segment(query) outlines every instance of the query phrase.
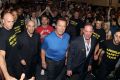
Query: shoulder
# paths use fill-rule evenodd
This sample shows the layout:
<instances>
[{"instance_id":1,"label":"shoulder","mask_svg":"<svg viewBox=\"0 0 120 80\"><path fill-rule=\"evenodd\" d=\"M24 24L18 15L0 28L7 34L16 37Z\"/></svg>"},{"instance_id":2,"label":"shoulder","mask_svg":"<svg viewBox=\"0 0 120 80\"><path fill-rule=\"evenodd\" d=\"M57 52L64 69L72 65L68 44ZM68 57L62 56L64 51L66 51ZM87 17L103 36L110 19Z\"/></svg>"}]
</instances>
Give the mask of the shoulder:
<instances>
[{"instance_id":1,"label":"shoulder","mask_svg":"<svg viewBox=\"0 0 120 80\"><path fill-rule=\"evenodd\" d=\"M72 41L71 40L71 44L76 44L81 43L81 41L83 38L83 36L80 36L78 37Z\"/></svg>"},{"instance_id":2,"label":"shoulder","mask_svg":"<svg viewBox=\"0 0 120 80\"><path fill-rule=\"evenodd\" d=\"M53 27L49 25L48 28L53 30L54 28Z\"/></svg>"},{"instance_id":3,"label":"shoulder","mask_svg":"<svg viewBox=\"0 0 120 80\"><path fill-rule=\"evenodd\" d=\"M70 35L68 33L64 33L64 36L68 38L70 38Z\"/></svg>"},{"instance_id":4,"label":"shoulder","mask_svg":"<svg viewBox=\"0 0 120 80\"><path fill-rule=\"evenodd\" d=\"M52 32L46 36L45 37L44 39L47 40L52 39L53 36L54 38L55 32Z\"/></svg>"},{"instance_id":5,"label":"shoulder","mask_svg":"<svg viewBox=\"0 0 120 80\"><path fill-rule=\"evenodd\" d=\"M42 29L43 31L43 27L42 26L38 26L36 29L37 32L41 31Z\"/></svg>"},{"instance_id":6,"label":"shoulder","mask_svg":"<svg viewBox=\"0 0 120 80\"><path fill-rule=\"evenodd\" d=\"M22 31L22 33L17 35L17 38L19 39L23 38L21 39L25 38L26 34L25 30L23 33Z\"/></svg>"},{"instance_id":7,"label":"shoulder","mask_svg":"<svg viewBox=\"0 0 120 80\"><path fill-rule=\"evenodd\" d=\"M39 39L40 37L41 36L37 33L34 33L34 37Z\"/></svg>"},{"instance_id":8,"label":"shoulder","mask_svg":"<svg viewBox=\"0 0 120 80\"><path fill-rule=\"evenodd\" d=\"M10 34L9 31L6 30L2 28L0 31L0 36L1 38L0 39L7 38L9 35Z\"/></svg>"},{"instance_id":9,"label":"shoulder","mask_svg":"<svg viewBox=\"0 0 120 80\"><path fill-rule=\"evenodd\" d=\"M96 39L92 34L91 38L92 40L97 41L97 37Z\"/></svg>"},{"instance_id":10,"label":"shoulder","mask_svg":"<svg viewBox=\"0 0 120 80\"><path fill-rule=\"evenodd\" d=\"M111 40L105 40L105 43L113 43L113 39L109 39Z\"/></svg>"}]
</instances>

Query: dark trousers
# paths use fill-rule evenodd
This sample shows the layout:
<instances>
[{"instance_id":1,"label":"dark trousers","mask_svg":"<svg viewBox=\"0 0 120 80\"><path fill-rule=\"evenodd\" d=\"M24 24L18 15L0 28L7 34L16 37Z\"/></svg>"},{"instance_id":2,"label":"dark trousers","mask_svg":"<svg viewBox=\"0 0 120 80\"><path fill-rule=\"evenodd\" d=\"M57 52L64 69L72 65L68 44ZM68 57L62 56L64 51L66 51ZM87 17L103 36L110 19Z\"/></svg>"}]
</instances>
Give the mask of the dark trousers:
<instances>
[{"instance_id":1,"label":"dark trousers","mask_svg":"<svg viewBox=\"0 0 120 80\"><path fill-rule=\"evenodd\" d=\"M100 68L99 68L97 73L96 80L107 80L107 76L109 75L112 70L114 70L114 66L113 68L112 65L108 65L105 63L101 63Z\"/></svg>"},{"instance_id":2,"label":"dark trousers","mask_svg":"<svg viewBox=\"0 0 120 80\"><path fill-rule=\"evenodd\" d=\"M19 63L17 64L14 66L15 65L11 66L13 65L9 66L8 67L8 71L10 75L18 79L20 79L22 73L25 73L25 79L23 80L28 80L29 79L33 76L35 75L35 71L36 65L33 65L29 66L31 65L26 65L24 66Z\"/></svg>"},{"instance_id":3,"label":"dark trousers","mask_svg":"<svg viewBox=\"0 0 120 80\"><path fill-rule=\"evenodd\" d=\"M46 74L47 76L47 80L57 80L61 80L62 78L62 76L59 77L59 76L61 73L65 65L65 60L58 61L54 61L49 59L46 60L47 64ZM60 78L61 78L61 79L60 79Z\"/></svg>"}]
</instances>

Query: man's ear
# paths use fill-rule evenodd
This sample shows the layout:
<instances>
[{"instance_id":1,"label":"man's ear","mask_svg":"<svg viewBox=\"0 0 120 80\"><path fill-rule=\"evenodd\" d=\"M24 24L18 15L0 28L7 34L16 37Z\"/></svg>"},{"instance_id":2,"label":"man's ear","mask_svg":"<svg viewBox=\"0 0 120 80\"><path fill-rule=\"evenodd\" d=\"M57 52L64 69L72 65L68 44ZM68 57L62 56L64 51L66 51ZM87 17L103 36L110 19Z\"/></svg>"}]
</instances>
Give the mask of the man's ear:
<instances>
[{"instance_id":1,"label":"man's ear","mask_svg":"<svg viewBox=\"0 0 120 80\"><path fill-rule=\"evenodd\" d=\"M4 19L2 21L4 24Z\"/></svg>"},{"instance_id":2,"label":"man's ear","mask_svg":"<svg viewBox=\"0 0 120 80\"><path fill-rule=\"evenodd\" d=\"M55 30L57 26L55 24Z\"/></svg>"},{"instance_id":3,"label":"man's ear","mask_svg":"<svg viewBox=\"0 0 120 80\"><path fill-rule=\"evenodd\" d=\"M25 27L27 28L27 24Z\"/></svg>"}]
</instances>

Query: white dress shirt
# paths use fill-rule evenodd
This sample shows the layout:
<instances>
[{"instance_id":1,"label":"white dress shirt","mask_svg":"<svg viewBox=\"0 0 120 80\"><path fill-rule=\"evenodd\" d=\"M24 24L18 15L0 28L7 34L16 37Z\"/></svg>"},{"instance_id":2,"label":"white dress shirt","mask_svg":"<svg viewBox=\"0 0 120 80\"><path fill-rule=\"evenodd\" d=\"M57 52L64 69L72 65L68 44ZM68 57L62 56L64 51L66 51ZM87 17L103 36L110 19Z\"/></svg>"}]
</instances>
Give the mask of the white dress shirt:
<instances>
[{"instance_id":1,"label":"white dress shirt","mask_svg":"<svg viewBox=\"0 0 120 80\"><path fill-rule=\"evenodd\" d=\"M86 53L86 57L88 57L91 47L91 37L89 43L89 45L85 39L84 34L83 36L85 45Z\"/></svg>"}]
</instances>

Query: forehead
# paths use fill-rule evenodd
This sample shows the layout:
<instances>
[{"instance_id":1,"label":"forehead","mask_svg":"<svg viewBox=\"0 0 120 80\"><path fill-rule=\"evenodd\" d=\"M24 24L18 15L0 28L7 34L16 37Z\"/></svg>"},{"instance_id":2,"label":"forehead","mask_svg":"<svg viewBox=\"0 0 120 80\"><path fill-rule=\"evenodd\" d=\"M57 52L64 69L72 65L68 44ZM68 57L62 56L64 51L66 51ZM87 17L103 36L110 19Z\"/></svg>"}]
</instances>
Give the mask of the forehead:
<instances>
[{"instance_id":1,"label":"forehead","mask_svg":"<svg viewBox=\"0 0 120 80\"><path fill-rule=\"evenodd\" d=\"M64 24L65 23L66 25L66 21L60 20L58 20L57 24Z\"/></svg>"},{"instance_id":2,"label":"forehead","mask_svg":"<svg viewBox=\"0 0 120 80\"><path fill-rule=\"evenodd\" d=\"M115 35L120 36L120 32L116 32Z\"/></svg>"},{"instance_id":3,"label":"forehead","mask_svg":"<svg viewBox=\"0 0 120 80\"><path fill-rule=\"evenodd\" d=\"M92 31L93 29L93 27L89 25L86 25L84 29L87 31Z\"/></svg>"},{"instance_id":4,"label":"forehead","mask_svg":"<svg viewBox=\"0 0 120 80\"><path fill-rule=\"evenodd\" d=\"M103 22L100 21L96 21L97 24L101 24Z\"/></svg>"},{"instance_id":5,"label":"forehead","mask_svg":"<svg viewBox=\"0 0 120 80\"><path fill-rule=\"evenodd\" d=\"M8 14L6 15L5 15L3 19L6 21L10 21L14 20L12 15Z\"/></svg>"},{"instance_id":6,"label":"forehead","mask_svg":"<svg viewBox=\"0 0 120 80\"><path fill-rule=\"evenodd\" d=\"M12 14L17 14L17 11L13 11Z\"/></svg>"},{"instance_id":7,"label":"forehead","mask_svg":"<svg viewBox=\"0 0 120 80\"><path fill-rule=\"evenodd\" d=\"M48 19L48 18L44 16L44 17L41 18L43 19Z\"/></svg>"},{"instance_id":8,"label":"forehead","mask_svg":"<svg viewBox=\"0 0 120 80\"><path fill-rule=\"evenodd\" d=\"M32 12L32 14L37 14L34 12Z\"/></svg>"},{"instance_id":9,"label":"forehead","mask_svg":"<svg viewBox=\"0 0 120 80\"><path fill-rule=\"evenodd\" d=\"M30 21L26 24L28 25L31 26L29 25L34 25L34 22Z\"/></svg>"}]
</instances>

